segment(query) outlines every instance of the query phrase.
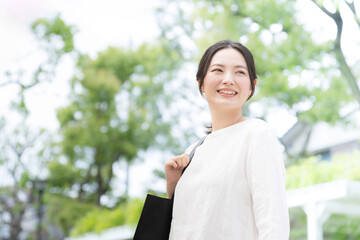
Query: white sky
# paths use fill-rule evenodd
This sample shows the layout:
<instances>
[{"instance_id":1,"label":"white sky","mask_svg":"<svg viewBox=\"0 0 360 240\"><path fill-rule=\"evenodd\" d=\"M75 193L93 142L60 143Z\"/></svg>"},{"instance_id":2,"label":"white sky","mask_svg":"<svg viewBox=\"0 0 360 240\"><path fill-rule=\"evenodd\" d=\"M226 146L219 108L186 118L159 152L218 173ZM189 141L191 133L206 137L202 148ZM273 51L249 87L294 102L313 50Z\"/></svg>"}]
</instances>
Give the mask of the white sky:
<instances>
[{"instance_id":1,"label":"white sky","mask_svg":"<svg viewBox=\"0 0 360 240\"><path fill-rule=\"evenodd\" d=\"M36 50L36 44L30 30L30 23L41 17L51 17L60 12L66 23L75 25L79 31L76 35L75 44L78 49L93 56L98 52L110 46L124 46L135 45L153 39L159 32L155 21L153 9L160 0L106 0L100 1L88 0L0 0L0 42L0 73L20 65L27 69L37 64L33 60L41 57ZM34 89L26 96L31 112L30 124L35 128L44 127L54 131L58 126L55 113L56 108L66 105L66 97L69 91L68 82L72 75L72 62L66 59L60 66L57 77L52 83L46 83ZM319 10L308 0L301 0L298 5L302 12L300 18L307 23L309 28L317 30L315 35L318 40L334 38L335 34L335 25ZM359 47L360 33L354 22L350 18L345 18L344 38L343 49L352 64L359 59L355 53L360 51ZM153 168L154 161L149 161L144 164L133 169L131 173L131 184L130 195L141 195L145 185L153 175L149 169ZM286 111L279 111L278 113L270 117L269 122L275 126L279 135L283 134L293 123L294 119L288 117ZM10 101L17 92L14 86L0 87L0 116L6 114L9 120L9 113L8 109ZM289 119L286 123L282 122L283 117ZM0 74L0 83L5 80ZM28 60L22 60L26 55ZM142 176L140 181L138 176Z\"/></svg>"}]
</instances>

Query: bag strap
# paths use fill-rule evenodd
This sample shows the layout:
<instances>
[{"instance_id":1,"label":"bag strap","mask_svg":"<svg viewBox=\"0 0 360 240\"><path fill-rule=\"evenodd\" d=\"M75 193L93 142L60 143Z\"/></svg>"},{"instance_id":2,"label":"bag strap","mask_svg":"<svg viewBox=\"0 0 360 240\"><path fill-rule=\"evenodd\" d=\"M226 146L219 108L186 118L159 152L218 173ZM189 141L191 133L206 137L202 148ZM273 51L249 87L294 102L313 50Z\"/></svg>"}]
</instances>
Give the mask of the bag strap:
<instances>
[{"instance_id":1,"label":"bag strap","mask_svg":"<svg viewBox=\"0 0 360 240\"><path fill-rule=\"evenodd\" d=\"M193 157L195 153L195 151L197 148L198 147L203 143L206 137L206 136L201 139L199 141L196 145L192 150L189 155L189 158L190 160L187 166L183 169L182 174L183 174L186 169L190 164ZM171 199L173 200L174 199L175 191L174 192Z\"/></svg>"},{"instance_id":2,"label":"bag strap","mask_svg":"<svg viewBox=\"0 0 360 240\"><path fill-rule=\"evenodd\" d=\"M189 155L189 158L190 160L187 166L183 169L182 174L184 173L184 172L190 164L193 157L195 153L195 151L204 141L206 137L206 136L201 139L199 141L196 145L192 150Z\"/></svg>"}]
</instances>

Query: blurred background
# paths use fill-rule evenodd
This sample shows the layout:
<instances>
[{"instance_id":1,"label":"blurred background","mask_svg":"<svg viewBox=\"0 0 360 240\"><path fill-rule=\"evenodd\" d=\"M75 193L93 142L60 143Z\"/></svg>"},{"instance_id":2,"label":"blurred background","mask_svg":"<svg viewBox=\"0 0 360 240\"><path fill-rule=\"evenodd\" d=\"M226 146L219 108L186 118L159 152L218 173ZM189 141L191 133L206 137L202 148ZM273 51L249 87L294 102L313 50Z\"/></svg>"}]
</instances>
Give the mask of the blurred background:
<instances>
[{"instance_id":1,"label":"blurred background","mask_svg":"<svg viewBox=\"0 0 360 240\"><path fill-rule=\"evenodd\" d=\"M258 82L255 95L243 109L247 117L264 119L274 127L283 146L287 175L288 202L291 220L291 239L360 239L360 31L360 1L356 0L134 0L86 0L0 0L0 155L0 240L47 239L89 240L94 239L131 239L147 192L165 196L163 164L171 156L183 153L186 148L204 135L210 120L206 102L199 94L195 76L199 59L206 48L219 40L228 39L241 42L253 52L257 68Z\"/></svg>"}]
</instances>

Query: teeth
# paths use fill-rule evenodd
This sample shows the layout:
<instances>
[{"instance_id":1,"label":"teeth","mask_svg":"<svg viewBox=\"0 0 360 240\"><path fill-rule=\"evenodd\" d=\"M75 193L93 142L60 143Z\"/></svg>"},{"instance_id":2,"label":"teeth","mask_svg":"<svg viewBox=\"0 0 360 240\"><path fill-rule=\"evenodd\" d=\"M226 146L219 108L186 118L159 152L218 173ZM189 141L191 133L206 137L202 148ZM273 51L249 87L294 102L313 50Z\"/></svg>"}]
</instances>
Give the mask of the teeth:
<instances>
[{"instance_id":1,"label":"teeth","mask_svg":"<svg viewBox=\"0 0 360 240\"><path fill-rule=\"evenodd\" d=\"M229 91L220 90L219 92L226 94L235 95L236 93L237 92Z\"/></svg>"}]
</instances>

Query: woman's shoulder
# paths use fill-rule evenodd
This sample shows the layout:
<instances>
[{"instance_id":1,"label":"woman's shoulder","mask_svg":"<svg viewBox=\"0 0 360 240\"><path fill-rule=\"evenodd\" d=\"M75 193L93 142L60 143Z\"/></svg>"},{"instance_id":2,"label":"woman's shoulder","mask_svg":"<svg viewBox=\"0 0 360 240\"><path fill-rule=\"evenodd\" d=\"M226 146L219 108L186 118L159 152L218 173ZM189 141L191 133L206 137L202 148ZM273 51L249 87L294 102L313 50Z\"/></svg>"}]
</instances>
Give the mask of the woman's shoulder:
<instances>
[{"instance_id":1,"label":"woman's shoulder","mask_svg":"<svg viewBox=\"0 0 360 240\"><path fill-rule=\"evenodd\" d=\"M250 131L254 134L270 133L275 134L275 128L270 124L264 120L255 118L252 118L252 119L245 120L248 121L247 127L248 131Z\"/></svg>"},{"instance_id":2,"label":"woman's shoulder","mask_svg":"<svg viewBox=\"0 0 360 240\"><path fill-rule=\"evenodd\" d=\"M248 132L247 136L250 143L250 147L251 145L255 151L259 151L259 147L260 145L262 150L264 147L276 149L277 148L281 149L282 148L278 137L275 129L272 125L265 121L260 119L254 119L249 122Z\"/></svg>"},{"instance_id":3,"label":"woman's shoulder","mask_svg":"<svg viewBox=\"0 0 360 240\"><path fill-rule=\"evenodd\" d=\"M197 143L202 139L198 140L197 141L193 143L188 147L187 148L185 151L185 153L186 153L190 154L191 152L197 144Z\"/></svg>"}]
</instances>

